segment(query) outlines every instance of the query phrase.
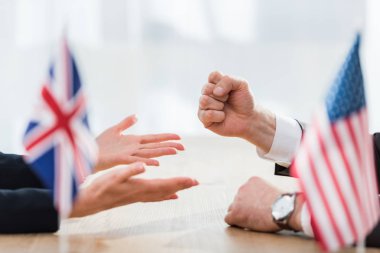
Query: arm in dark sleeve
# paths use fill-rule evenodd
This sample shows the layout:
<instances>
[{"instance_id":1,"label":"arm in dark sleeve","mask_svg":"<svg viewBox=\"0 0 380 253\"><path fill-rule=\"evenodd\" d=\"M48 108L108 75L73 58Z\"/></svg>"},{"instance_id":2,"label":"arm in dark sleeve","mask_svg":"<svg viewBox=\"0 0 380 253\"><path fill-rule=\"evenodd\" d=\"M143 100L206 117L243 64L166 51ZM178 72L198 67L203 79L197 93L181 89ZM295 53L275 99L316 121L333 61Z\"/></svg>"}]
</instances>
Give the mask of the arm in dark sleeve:
<instances>
[{"instance_id":1,"label":"arm in dark sleeve","mask_svg":"<svg viewBox=\"0 0 380 253\"><path fill-rule=\"evenodd\" d=\"M41 189L23 188L25 189L11 190L0 190L0 233L32 233L53 232L57 231L59 226L57 213L53 206L53 202L49 190Z\"/></svg>"},{"instance_id":2,"label":"arm in dark sleeve","mask_svg":"<svg viewBox=\"0 0 380 253\"><path fill-rule=\"evenodd\" d=\"M380 247L380 221L377 225L367 237L366 240L366 245L369 247Z\"/></svg>"},{"instance_id":3,"label":"arm in dark sleeve","mask_svg":"<svg viewBox=\"0 0 380 253\"><path fill-rule=\"evenodd\" d=\"M0 189L7 189L30 188L44 188L41 182L38 178L24 161L22 156L18 155L4 154L0 152Z\"/></svg>"}]
</instances>

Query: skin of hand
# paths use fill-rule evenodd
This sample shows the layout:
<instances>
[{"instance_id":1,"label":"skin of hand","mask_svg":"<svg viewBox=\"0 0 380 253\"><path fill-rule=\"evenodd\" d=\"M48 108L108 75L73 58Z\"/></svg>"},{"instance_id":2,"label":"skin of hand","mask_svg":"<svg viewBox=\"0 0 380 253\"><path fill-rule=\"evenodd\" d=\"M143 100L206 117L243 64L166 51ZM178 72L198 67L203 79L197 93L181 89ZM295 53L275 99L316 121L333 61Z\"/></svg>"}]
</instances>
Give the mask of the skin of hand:
<instances>
[{"instance_id":1,"label":"skin of hand","mask_svg":"<svg viewBox=\"0 0 380 253\"><path fill-rule=\"evenodd\" d=\"M130 164L136 162L142 162L147 165L158 166L159 162L153 158L168 155L173 155L177 153L177 150L181 151L185 150L182 144L172 141L181 139L178 135L169 133L145 135L124 135L123 132L132 126L138 121L134 114L127 117L119 123L109 128L99 135L96 139L99 149L99 154L98 161L95 167L95 172L123 164Z\"/></svg>"},{"instance_id":2,"label":"skin of hand","mask_svg":"<svg viewBox=\"0 0 380 253\"><path fill-rule=\"evenodd\" d=\"M202 92L199 102L198 116L204 127L222 136L237 137L243 138L262 149L265 153L269 151L273 141L276 126L275 115L271 112L257 105L249 87L248 83L244 80L225 75L216 71L209 74L208 81L203 87Z\"/></svg>"},{"instance_id":3,"label":"skin of hand","mask_svg":"<svg viewBox=\"0 0 380 253\"><path fill-rule=\"evenodd\" d=\"M180 177L164 179L148 179L136 178L135 176L145 172L145 168L143 163L134 163L126 167L120 167L111 169L102 175L98 177L90 184L86 187L81 188L69 218L78 217L82 217L113 208L137 202L152 202L176 199L178 198L177 192L195 186L199 184L196 180L185 177Z\"/></svg>"},{"instance_id":4,"label":"skin of hand","mask_svg":"<svg viewBox=\"0 0 380 253\"><path fill-rule=\"evenodd\" d=\"M276 232L282 229L273 221L271 213L272 204L283 192L259 177L252 177L243 185L240 188L228 210L228 213L225 218L225 222L230 225L261 232ZM289 220L289 224L291 228L297 231L302 231L301 220L301 208L304 201L301 195L297 195L297 197L295 209Z\"/></svg>"}]
</instances>

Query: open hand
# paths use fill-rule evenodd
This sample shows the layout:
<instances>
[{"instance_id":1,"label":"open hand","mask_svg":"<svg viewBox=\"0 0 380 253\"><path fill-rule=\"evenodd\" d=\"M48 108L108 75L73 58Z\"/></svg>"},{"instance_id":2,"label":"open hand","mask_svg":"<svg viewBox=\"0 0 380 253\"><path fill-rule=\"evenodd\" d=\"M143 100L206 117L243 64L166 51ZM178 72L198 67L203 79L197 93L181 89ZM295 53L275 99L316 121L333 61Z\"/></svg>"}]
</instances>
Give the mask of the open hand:
<instances>
[{"instance_id":1,"label":"open hand","mask_svg":"<svg viewBox=\"0 0 380 253\"><path fill-rule=\"evenodd\" d=\"M140 163L135 163L125 167L117 167L103 172L90 183L80 189L79 194L74 204L70 217L80 217L96 213L102 211L120 206L138 202L152 202L176 199L178 198L177 192L197 185L199 184L196 180L186 177L179 177L164 179L150 179L134 178L145 171L144 164Z\"/></svg>"},{"instance_id":2,"label":"open hand","mask_svg":"<svg viewBox=\"0 0 380 253\"><path fill-rule=\"evenodd\" d=\"M144 135L125 135L122 133L137 122L137 118L133 115L126 118L119 123L107 129L96 138L99 148L99 157L98 162L95 168L95 172L112 167L117 165L134 163L135 162L142 162L147 165L158 166L159 162L153 158L168 155L173 155L177 153L177 150L184 150L184 146L181 144L176 142L172 142L172 140L180 140L179 135L168 133Z\"/></svg>"}]
</instances>

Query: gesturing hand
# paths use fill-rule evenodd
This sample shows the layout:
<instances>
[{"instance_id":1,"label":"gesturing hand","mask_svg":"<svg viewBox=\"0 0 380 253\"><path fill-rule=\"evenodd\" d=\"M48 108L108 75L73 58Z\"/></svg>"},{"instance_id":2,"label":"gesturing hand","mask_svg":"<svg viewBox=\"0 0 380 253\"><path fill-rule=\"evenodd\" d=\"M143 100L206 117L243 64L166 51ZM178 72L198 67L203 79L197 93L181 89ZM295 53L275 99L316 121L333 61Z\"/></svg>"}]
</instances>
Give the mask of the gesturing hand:
<instances>
[{"instance_id":1,"label":"gesturing hand","mask_svg":"<svg viewBox=\"0 0 380 253\"><path fill-rule=\"evenodd\" d=\"M254 115L254 100L246 81L241 80L224 75L218 72L212 72L209 76L207 85L206 83L202 90L202 95L200 99L198 116L205 127L214 132L223 136L243 137L246 133L248 129L248 125L251 119Z\"/></svg>"},{"instance_id":2,"label":"gesturing hand","mask_svg":"<svg viewBox=\"0 0 380 253\"><path fill-rule=\"evenodd\" d=\"M148 165L158 166L159 162L153 158L168 155L173 155L177 153L177 150L185 150L182 144L175 142L168 142L171 140L177 140L181 139L178 135L169 133L145 135L123 135L123 131L129 128L136 123L137 118L133 115L126 118L118 124L107 129L96 138L99 148L99 157L98 162L95 168L95 172L118 165L123 164L129 164L135 162L142 162Z\"/></svg>"},{"instance_id":3,"label":"gesturing hand","mask_svg":"<svg viewBox=\"0 0 380 253\"><path fill-rule=\"evenodd\" d=\"M105 210L120 206L138 202L153 202L175 199L179 198L176 192L198 185L197 181L193 179L185 177L180 177L164 179L146 179L133 177L146 171L142 163L134 163L125 168L118 167L102 172L90 183L86 186L81 188L78 196L74 204L70 217L80 217L96 213Z\"/></svg>"},{"instance_id":4,"label":"gesturing hand","mask_svg":"<svg viewBox=\"0 0 380 253\"><path fill-rule=\"evenodd\" d=\"M200 99L199 104L198 116L200 120L206 128L222 136L238 137L243 138L261 148L264 152L268 152L272 144L275 131L275 115L269 111L265 110L257 105L246 81L221 74L220 72L212 72L209 76L208 83L204 85Z\"/></svg>"}]
</instances>

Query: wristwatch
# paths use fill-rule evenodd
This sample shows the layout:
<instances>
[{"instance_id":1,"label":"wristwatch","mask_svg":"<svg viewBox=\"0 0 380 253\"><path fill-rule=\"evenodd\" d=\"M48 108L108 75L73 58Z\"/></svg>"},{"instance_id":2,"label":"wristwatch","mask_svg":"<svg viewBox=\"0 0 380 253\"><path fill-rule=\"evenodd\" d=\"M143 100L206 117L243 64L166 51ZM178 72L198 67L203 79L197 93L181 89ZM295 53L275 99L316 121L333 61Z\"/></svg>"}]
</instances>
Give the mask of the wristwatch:
<instances>
[{"instance_id":1,"label":"wristwatch","mask_svg":"<svg viewBox=\"0 0 380 253\"><path fill-rule=\"evenodd\" d=\"M272 216L273 220L281 229L292 230L293 230L289 225L289 220L295 209L295 205L297 193L286 193L282 194L276 199L272 205Z\"/></svg>"}]
</instances>

